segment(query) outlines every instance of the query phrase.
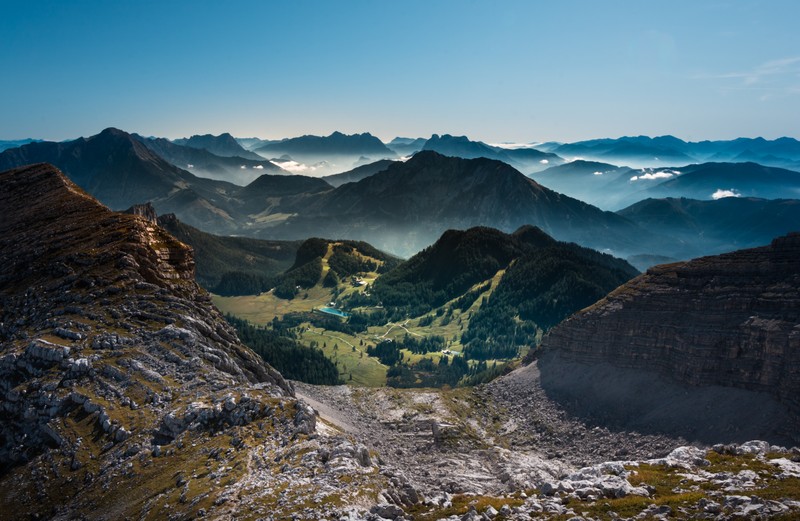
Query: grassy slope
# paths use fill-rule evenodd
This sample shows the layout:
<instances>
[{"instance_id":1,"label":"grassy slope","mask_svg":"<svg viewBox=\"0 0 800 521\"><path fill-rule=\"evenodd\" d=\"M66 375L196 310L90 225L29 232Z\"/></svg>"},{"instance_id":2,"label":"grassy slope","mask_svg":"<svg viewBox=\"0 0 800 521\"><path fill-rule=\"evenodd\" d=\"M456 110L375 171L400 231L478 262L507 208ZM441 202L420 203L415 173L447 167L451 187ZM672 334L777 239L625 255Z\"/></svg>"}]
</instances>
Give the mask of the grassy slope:
<instances>
[{"instance_id":1,"label":"grassy slope","mask_svg":"<svg viewBox=\"0 0 800 521\"><path fill-rule=\"evenodd\" d=\"M497 286L506 270L500 270L490 280L492 285L466 310L454 310L450 322L443 326L444 316L437 317L430 326L418 326L422 317L411 317L405 322L371 327L364 333L354 336L335 331L329 331L313 327L307 323L302 325L298 340L306 346L315 341L328 358L337 363L343 380L352 385L378 387L385 385L387 366L363 353L368 345L374 345L380 338L401 339L406 333L416 336L443 336L448 342L447 348L455 352L461 352L460 333L468 327L470 315L479 309L482 297L488 298ZM272 291L253 296L225 297L213 295L214 304L223 312L232 314L256 324L265 325L289 312L307 312L330 303L333 298L331 288L324 288L319 284L302 292L292 300L286 300L275 296ZM438 363L441 353L415 354L403 349L405 359L414 362L426 357ZM364 291L364 287L354 287L348 283L339 284L340 296ZM322 281L329 270L328 260L333 250L330 244L323 261ZM362 275L363 280L371 285L378 276L376 272ZM450 307L453 300L440 307L445 310ZM470 288L474 289L482 285L483 281ZM430 314L437 314L435 309Z\"/></svg>"}]
</instances>

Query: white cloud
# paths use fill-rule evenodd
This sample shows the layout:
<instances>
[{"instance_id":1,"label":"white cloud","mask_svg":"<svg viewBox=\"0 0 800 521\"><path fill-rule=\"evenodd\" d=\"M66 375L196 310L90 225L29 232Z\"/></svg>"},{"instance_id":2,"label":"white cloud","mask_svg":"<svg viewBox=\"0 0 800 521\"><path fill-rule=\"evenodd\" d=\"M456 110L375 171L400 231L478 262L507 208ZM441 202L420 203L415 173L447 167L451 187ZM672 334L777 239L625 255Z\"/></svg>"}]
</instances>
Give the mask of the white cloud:
<instances>
[{"instance_id":1,"label":"white cloud","mask_svg":"<svg viewBox=\"0 0 800 521\"><path fill-rule=\"evenodd\" d=\"M678 174L668 171L662 171L660 172L649 172L638 176L634 176L629 179L632 181L643 180L647 180L668 179Z\"/></svg>"},{"instance_id":2,"label":"white cloud","mask_svg":"<svg viewBox=\"0 0 800 521\"><path fill-rule=\"evenodd\" d=\"M252 167L255 169L262 170L264 169L264 166L262 165L256 165Z\"/></svg>"},{"instance_id":3,"label":"white cloud","mask_svg":"<svg viewBox=\"0 0 800 521\"><path fill-rule=\"evenodd\" d=\"M605 173L600 171L597 171L593 172L593 175L598 176L604 175L602 174Z\"/></svg>"},{"instance_id":4,"label":"white cloud","mask_svg":"<svg viewBox=\"0 0 800 521\"><path fill-rule=\"evenodd\" d=\"M545 159L543 159L539 161L541 164L549 164L549 160Z\"/></svg>"},{"instance_id":5,"label":"white cloud","mask_svg":"<svg viewBox=\"0 0 800 521\"><path fill-rule=\"evenodd\" d=\"M717 189L711 196L713 200L716 200L724 198L733 197L741 197L741 194L734 189Z\"/></svg>"},{"instance_id":6,"label":"white cloud","mask_svg":"<svg viewBox=\"0 0 800 521\"><path fill-rule=\"evenodd\" d=\"M313 171L317 168L293 161L275 161L271 161L271 163L287 171L295 173L300 172L304 172Z\"/></svg>"},{"instance_id":7,"label":"white cloud","mask_svg":"<svg viewBox=\"0 0 800 521\"><path fill-rule=\"evenodd\" d=\"M506 149L518 149L535 148L536 144L534 143L489 143L489 145L494 147Z\"/></svg>"}]
</instances>

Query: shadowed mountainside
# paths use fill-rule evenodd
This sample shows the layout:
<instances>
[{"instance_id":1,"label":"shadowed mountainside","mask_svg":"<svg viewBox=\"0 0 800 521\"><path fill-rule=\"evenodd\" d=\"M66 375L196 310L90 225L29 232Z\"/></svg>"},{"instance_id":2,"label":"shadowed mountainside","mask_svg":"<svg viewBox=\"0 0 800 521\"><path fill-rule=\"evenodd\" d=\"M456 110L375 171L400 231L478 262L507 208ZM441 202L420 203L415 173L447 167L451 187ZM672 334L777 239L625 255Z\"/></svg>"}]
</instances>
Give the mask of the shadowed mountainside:
<instances>
[{"instance_id":1,"label":"shadowed mountainside","mask_svg":"<svg viewBox=\"0 0 800 521\"><path fill-rule=\"evenodd\" d=\"M550 332L541 345L544 354L539 362L544 386L569 402L582 395L580 407L619 421L635 421L653 412L646 403L658 392L657 377L649 378L645 374L659 375L687 393L699 395L714 386L744 391L717 392L719 411L706 411L710 433L721 438L726 429L740 422L757 421L749 409L735 403L762 403L751 411L770 411L772 415L758 420L762 435L784 440L797 437L797 419L800 412L800 337L796 332L800 317L800 234L792 234L775 239L767 246L654 267L594 305L569 318ZM703 418L702 406L713 406L714 401L707 398L682 402L688 407L664 408L662 417L651 421L679 429L682 422L702 432L703 426L695 421ZM634 376L611 376L611 372L596 371L603 364L623 368ZM646 380L651 390L644 394L623 387L638 378L640 389ZM712 415L724 409L727 414ZM574 377L562 378L567 372Z\"/></svg>"}]
</instances>

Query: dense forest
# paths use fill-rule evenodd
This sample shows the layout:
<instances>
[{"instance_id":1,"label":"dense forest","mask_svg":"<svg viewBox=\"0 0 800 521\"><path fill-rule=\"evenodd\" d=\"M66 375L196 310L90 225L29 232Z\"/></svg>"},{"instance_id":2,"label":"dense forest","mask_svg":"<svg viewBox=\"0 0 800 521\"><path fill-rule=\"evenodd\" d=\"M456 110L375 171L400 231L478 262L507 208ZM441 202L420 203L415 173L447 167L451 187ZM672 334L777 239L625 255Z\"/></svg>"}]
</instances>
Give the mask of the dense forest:
<instances>
[{"instance_id":1,"label":"dense forest","mask_svg":"<svg viewBox=\"0 0 800 521\"><path fill-rule=\"evenodd\" d=\"M623 260L569 243L555 243L528 251L511 265L491 295L470 320L468 328L461 336L465 357L482 360L515 357L522 346L534 346L537 342L537 336L549 329L573 313L595 302L637 274L636 270Z\"/></svg>"},{"instance_id":2,"label":"dense forest","mask_svg":"<svg viewBox=\"0 0 800 521\"><path fill-rule=\"evenodd\" d=\"M322 350L299 345L287 329L267 329L253 325L245 320L236 318L231 315L226 315L226 320L234 326L241 341L255 352L287 378L320 385L335 385L343 383L339 377L339 373L334 363L325 357Z\"/></svg>"},{"instance_id":3,"label":"dense forest","mask_svg":"<svg viewBox=\"0 0 800 521\"><path fill-rule=\"evenodd\" d=\"M467 292L471 286L489 279L521 253L520 248L507 234L491 228L477 227L465 231L447 230L437 242L376 280L371 292L389 311L390 316L398 313L413 316L419 316Z\"/></svg>"},{"instance_id":4,"label":"dense forest","mask_svg":"<svg viewBox=\"0 0 800 521\"><path fill-rule=\"evenodd\" d=\"M199 230L180 221L172 213L159 217L159 225L166 229L177 238L193 248L195 256L197 282L207 289L224 296L256 294L269 289L278 281L281 274L291 266L302 243L298 241L277 241L235 237L216 236Z\"/></svg>"}]
</instances>

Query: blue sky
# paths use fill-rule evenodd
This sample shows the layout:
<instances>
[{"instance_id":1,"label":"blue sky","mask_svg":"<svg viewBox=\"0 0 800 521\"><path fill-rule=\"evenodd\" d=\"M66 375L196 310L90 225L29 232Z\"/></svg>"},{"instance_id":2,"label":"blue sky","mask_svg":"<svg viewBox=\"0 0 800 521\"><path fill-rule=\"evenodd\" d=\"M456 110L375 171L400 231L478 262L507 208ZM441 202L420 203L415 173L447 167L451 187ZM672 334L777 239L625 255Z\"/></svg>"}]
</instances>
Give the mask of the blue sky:
<instances>
[{"instance_id":1,"label":"blue sky","mask_svg":"<svg viewBox=\"0 0 800 521\"><path fill-rule=\"evenodd\" d=\"M671 134L690 140L734 138L740 136L799 137L800 105L800 2L792 1L468 1L202 1L136 0L70 1L0 0L0 139L35 137L59 140L95 134L107 126L172 138L207 132L273 138L312 134L371 132L384 139L452 132L491 142L570 141L606 136Z\"/></svg>"}]
</instances>

